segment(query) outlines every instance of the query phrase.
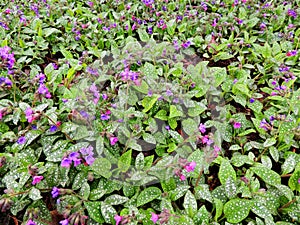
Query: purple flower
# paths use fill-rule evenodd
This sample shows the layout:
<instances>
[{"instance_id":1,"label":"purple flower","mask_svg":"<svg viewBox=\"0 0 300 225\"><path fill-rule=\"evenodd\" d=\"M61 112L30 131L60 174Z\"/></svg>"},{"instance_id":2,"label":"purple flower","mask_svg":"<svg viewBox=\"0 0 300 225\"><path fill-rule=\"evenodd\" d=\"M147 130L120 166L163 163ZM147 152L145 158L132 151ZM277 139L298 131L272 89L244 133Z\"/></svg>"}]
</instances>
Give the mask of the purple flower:
<instances>
[{"instance_id":1,"label":"purple flower","mask_svg":"<svg viewBox=\"0 0 300 225\"><path fill-rule=\"evenodd\" d=\"M170 130L170 126L168 125L166 125L165 128L166 130Z\"/></svg>"},{"instance_id":2,"label":"purple flower","mask_svg":"<svg viewBox=\"0 0 300 225\"><path fill-rule=\"evenodd\" d=\"M174 40L173 43L175 49L177 52L180 48L178 44L178 41L176 40Z\"/></svg>"},{"instance_id":3,"label":"purple flower","mask_svg":"<svg viewBox=\"0 0 300 225\"><path fill-rule=\"evenodd\" d=\"M27 221L26 225L36 225L36 223L31 219Z\"/></svg>"},{"instance_id":4,"label":"purple flower","mask_svg":"<svg viewBox=\"0 0 300 225\"><path fill-rule=\"evenodd\" d=\"M34 185L38 183L40 183L40 181L45 177L41 176L34 176L33 178L32 185Z\"/></svg>"},{"instance_id":5,"label":"purple flower","mask_svg":"<svg viewBox=\"0 0 300 225\"><path fill-rule=\"evenodd\" d=\"M206 132L206 126L204 124L200 123L199 128L199 130L202 134Z\"/></svg>"},{"instance_id":6,"label":"purple flower","mask_svg":"<svg viewBox=\"0 0 300 225\"><path fill-rule=\"evenodd\" d=\"M254 103L255 99L251 98L250 98L249 102L252 103Z\"/></svg>"},{"instance_id":7,"label":"purple flower","mask_svg":"<svg viewBox=\"0 0 300 225\"><path fill-rule=\"evenodd\" d=\"M81 164L81 159L75 159L73 160L74 164L74 167L76 167Z\"/></svg>"},{"instance_id":8,"label":"purple flower","mask_svg":"<svg viewBox=\"0 0 300 225\"><path fill-rule=\"evenodd\" d=\"M190 43L192 42L188 41L184 43L183 42L182 47L186 49L187 48L192 44Z\"/></svg>"},{"instance_id":9,"label":"purple flower","mask_svg":"<svg viewBox=\"0 0 300 225\"><path fill-rule=\"evenodd\" d=\"M184 167L187 172L189 172L194 171L194 170L196 166L196 162L194 161L193 161L189 163Z\"/></svg>"},{"instance_id":10,"label":"purple flower","mask_svg":"<svg viewBox=\"0 0 300 225\"><path fill-rule=\"evenodd\" d=\"M296 11L292 10L293 9L288 9L288 13L287 14L295 19L296 19L297 15Z\"/></svg>"},{"instance_id":11,"label":"purple flower","mask_svg":"<svg viewBox=\"0 0 300 225\"><path fill-rule=\"evenodd\" d=\"M172 91L168 89L166 92L167 97L168 96L172 96L173 95Z\"/></svg>"},{"instance_id":12,"label":"purple flower","mask_svg":"<svg viewBox=\"0 0 300 225\"><path fill-rule=\"evenodd\" d=\"M260 126L258 127L265 129L263 130L268 131L270 128L271 130L271 127L269 123L264 119L260 122Z\"/></svg>"},{"instance_id":13,"label":"purple flower","mask_svg":"<svg viewBox=\"0 0 300 225\"><path fill-rule=\"evenodd\" d=\"M95 159L92 155L89 155L84 158L86 162L88 165L92 165L94 163Z\"/></svg>"},{"instance_id":14,"label":"purple flower","mask_svg":"<svg viewBox=\"0 0 300 225\"><path fill-rule=\"evenodd\" d=\"M77 160L80 156L81 155L77 152L71 152L68 157L68 159L73 160L71 161Z\"/></svg>"},{"instance_id":15,"label":"purple flower","mask_svg":"<svg viewBox=\"0 0 300 225\"><path fill-rule=\"evenodd\" d=\"M70 167L72 163L72 160L68 158L63 158L62 162L61 163L61 167Z\"/></svg>"},{"instance_id":16,"label":"purple flower","mask_svg":"<svg viewBox=\"0 0 300 225\"><path fill-rule=\"evenodd\" d=\"M53 187L51 192L52 196L52 198L55 198L59 196L59 189L57 187Z\"/></svg>"},{"instance_id":17,"label":"purple flower","mask_svg":"<svg viewBox=\"0 0 300 225\"><path fill-rule=\"evenodd\" d=\"M52 65L55 71L56 70L58 69L58 65L56 63L52 63Z\"/></svg>"},{"instance_id":18,"label":"purple flower","mask_svg":"<svg viewBox=\"0 0 300 225\"><path fill-rule=\"evenodd\" d=\"M239 122L234 122L234 126L233 124L234 129L237 129L241 127L241 123Z\"/></svg>"},{"instance_id":19,"label":"purple flower","mask_svg":"<svg viewBox=\"0 0 300 225\"><path fill-rule=\"evenodd\" d=\"M217 146L214 146L214 150L213 151L214 157L218 157L218 153L222 150Z\"/></svg>"},{"instance_id":20,"label":"purple flower","mask_svg":"<svg viewBox=\"0 0 300 225\"><path fill-rule=\"evenodd\" d=\"M54 132L57 131L57 126L55 125L51 125L49 129L50 132Z\"/></svg>"},{"instance_id":21,"label":"purple flower","mask_svg":"<svg viewBox=\"0 0 300 225\"><path fill-rule=\"evenodd\" d=\"M109 120L110 118L110 116L106 114L101 114L101 115L100 119L103 120Z\"/></svg>"},{"instance_id":22,"label":"purple flower","mask_svg":"<svg viewBox=\"0 0 300 225\"><path fill-rule=\"evenodd\" d=\"M115 222L116 220L116 225L120 225L118 224L122 221L123 217L118 215L115 215L114 218Z\"/></svg>"},{"instance_id":23,"label":"purple flower","mask_svg":"<svg viewBox=\"0 0 300 225\"><path fill-rule=\"evenodd\" d=\"M118 140L118 137L110 137L110 143L111 145L115 145Z\"/></svg>"},{"instance_id":24,"label":"purple flower","mask_svg":"<svg viewBox=\"0 0 300 225\"><path fill-rule=\"evenodd\" d=\"M148 32L149 34L153 34L153 27L148 27Z\"/></svg>"},{"instance_id":25,"label":"purple flower","mask_svg":"<svg viewBox=\"0 0 300 225\"><path fill-rule=\"evenodd\" d=\"M151 219L154 224L158 221L159 217L158 215L152 212L151 213Z\"/></svg>"},{"instance_id":26,"label":"purple flower","mask_svg":"<svg viewBox=\"0 0 300 225\"><path fill-rule=\"evenodd\" d=\"M66 219L59 222L61 225L68 225L69 223L68 219Z\"/></svg>"},{"instance_id":27,"label":"purple flower","mask_svg":"<svg viewBox=\"0 0 300 225\"><path fill-rule=\"evenodd\" d=\"M260 26L261 31L262 30L266 29L266 27L267 27L265 23L261 23Z\"/></svg>"},{"instance_id":28,"label":"purple flower","mask_svg":"<svg viewBox=\"0 0 300 225\"><path fill-rule=\"evenodd\" d=\"M21 136L17 141L18 144L25 144L26 142L26 138L23 136Z\"/></svg>"},{"instance_id":29,"label":"purple flower","mask_svg":"<svg viewBox=\"0 0 300 225\"><path fill-rule=\"evenodd\" d=\"M298 184L300 184L300 177L298 180Z\"/></svg>"},{"instance_id":30,"label":"purple flower","mask_svg":"<svg viewBox=\"0 0 300 225\"><path fill-rule=\"evenodd\" d=\"M94 153L93 152L93 148L94 147L90 146L86 148L82 148L79 150L82 155L93 155Z\"/></svg>"}]
</instances>

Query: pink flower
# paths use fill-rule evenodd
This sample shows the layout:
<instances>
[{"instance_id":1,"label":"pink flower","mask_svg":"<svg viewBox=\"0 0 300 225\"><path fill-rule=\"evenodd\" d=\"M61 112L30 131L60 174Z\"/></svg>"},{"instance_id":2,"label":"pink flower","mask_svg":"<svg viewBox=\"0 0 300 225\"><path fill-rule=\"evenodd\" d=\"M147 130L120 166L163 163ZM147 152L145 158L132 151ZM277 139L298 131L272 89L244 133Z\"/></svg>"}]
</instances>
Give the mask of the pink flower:
<instances>
[{"instance_id":1,"label":"pink flower","mask_svg":"<svg viewBox=\"0 0 300 225\"><path fill-rule=\"evenodd\" d=\"M40 181L45 177L41 176L34 176L33 178L32 185L34 185L38 183L40 183Z\"/></svg>"},{"instance_id":2,"label":"pink flower","mask_svg":"<svg viewBox=\"0 0 300 225\"><path fill-rule=\"evenodd\" d=\"M111 145L115 145L118 140L118 137L110 137L110 143Z\"/></svg>"},{"instance_id":3,"label":"pink flower","mask_svg":"<svg viewBox=\"0 0 300 225\"><path fill-rule=\"evenodd\" d=\"M180 176L180 180L183 181L186 179L185 175L181 174Z\"/></svg>"},{"instance_id":4,"label":"pink flower","mask_svg":"<svg viewBox=\"0 0 300 225\"><path fill-rule=\"evenodd\" d=\"M158 221L159 217L158 215L152 212L151 211L151 216L152 214L151 219L154 224Z\"/></svg>"},{"instance_id":5,"label":"pink flower","mask_svg":"<svg viewBox=\"0 0 300 225\"><path fill-rule=\"evenodd\" d=\"M116 220L116 225L120 225L119 224L122 220L123 217L118 215L115 215L114 218L115 222Z\"/></svg>"},{"instance_id":6,"label":"pink flower","mask_svg":"<svg viewBox=\"0 0 300 225\"><path fill-rule=\"evenodd\" d=\"M233 124L234 129L237 129L241 127L241 123L239 122L234 122L234 126Z\"/></svg>"},{"instance_id":7,"label":"pink flower","mask_svg":"<svg viewBox=\"0 0 300 225\"><path fill-rule=\"evenodd\" d=\"M194 171L194 170L196 166L196 162L193 161L189 163L185 166L186 171L189 172Z\"/></svg>"}]
</instances>

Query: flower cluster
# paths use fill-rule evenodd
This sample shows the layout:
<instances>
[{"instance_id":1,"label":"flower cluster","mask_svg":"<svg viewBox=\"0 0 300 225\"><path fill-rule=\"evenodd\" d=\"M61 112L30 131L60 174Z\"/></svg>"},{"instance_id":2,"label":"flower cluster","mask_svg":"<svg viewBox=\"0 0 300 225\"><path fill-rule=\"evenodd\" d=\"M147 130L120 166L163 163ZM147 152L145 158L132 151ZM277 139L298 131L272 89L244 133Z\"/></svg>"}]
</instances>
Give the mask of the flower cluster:
<instances>
[{"instance_id":1,"label":"flower cluster","mask_svg":"<svg viewBox=\"0 0 300 225\"><path fill-rule=\"evenodd\" d=\"M123 81L127 81L126 82L131 80L132 81L137 85L141 84L140 83L138 79L139 78L139 74L137 72L131 71L127 66L119 75Z\"/></svg>"},{"instance_id":2,"label":"flower cluster","mask_svg":"<svg viewBox=\"0 0 300 225\"><path fill-rule=\"evenodd\" d=\"M41 182L41 181L44 177L43 176L39 176L38 173L38 167L29 165L28 168L28 172L32 177L33 178L32 185L35 185Z\"/></svg>"},{"instance_id":3,"label":"flower cluster","mask_svg":"<svg viewBox=\"0 0 300 225\"><path fill-rule=\"evenodd\" d=\"M265 120L267 119L262 119L261 123L260 121L260 126L258 126L266 131L271 130L272 129L272 125Z\"/></svg>"},{"instance_id":4,"label":"flower cluster","mask_svg":"<svg viewBox=\"0 0 300 225\"><path fill-rule=\"evenodd\" d=\"M100 98L100 94L96 85L94 83L90 86L89 90L93 95L94 99L93 100L94 104L97 104Z\"/></svg>"},{"instance_id":5,"label":"flower cluster","mask_svg":"<svg viewBox=\"0 0 300 225\"><path fill-rule=\"evenodd\" d=\"M12 67L13 68L15 62L14 53L9 53L11 50L11 48L7 46L5 46L0 48L0 58L1 58L4 65L4 66L8 68L8 73L11 74L13 73Z\"/></svg>"},{"instance_id":6,"label":"flower cluster","mask_svg":"<svg viewBox=\"0 0 300 225\"><path fill-rule=\"evenodd\" d=\"M71 152L68 156L63 158L61 164L62 167L70 167L73 161L75 167L79 165L83 162L86 165L92 165L95 160L96 159L92 156L94 155L92 146L90 146L86 148L81 148L79 151L75 152Z\"/></svg>"},{"instance_id":7,"label":"flower cluster","mask_svg":"<svg viewBox=\"0 0 300 225\"><path fill-rule=\"evenodd\" d=\"M178 162L178 166L174 169L174 174L180 178L181 181L186 180L186 176L185 176L183 171L185 170L185 171L189 173L189 172L193 172L196 166L196 162L192 161L193 162L188 162L186 159L180 158Z\"/></svg>"},{"instance_id":8,"label":"flower cluster","mask_svg":"<svg viewBox=\"0 0 300 225\"><path fill-rule=\"evenodd\" d=\"M49 90L44 83L46 79L46 76L43 74L41 73L36 76L36 80L38 80L39 84L38 93L41 95L45 96L47 98L51 98L51 92L50 94Z\"/></svg>"},{"instance_id":9,"label":"flower cluster","mask_svg":"<svg viewBox=\"0 0 300 225\"><path fill-rule=\"evenodd\" d=\"M156 214L152 212L151 213L151 219L154 224L156 224L159 220L160 224L164 224L168 223L169 219L172 215L168 209L163 209L163 210L160 214Z\"/></svg>"},{"instance_id":10,"label":"flower cluster","mask_svg":"<svg viewBox=\"0 0 300 225\"><path fill-rule=\"evenodd\" d=\"M85 215L82 215L81 212L77 212L66 216L67 218L59 222L60 225L79 224L86 224L86 222L85 221L89 218Z\"/></svg>"},{"instance_id":11,"label":"flower cluster","mask_svg":"<svg viewBox=\"0 0 300 225\"><path fill-rule=\"evenodd\" d=\"M9 79L5 77L0 77L0 87L2 87L11 88L12 86L12 81Z\"/></svg>"}]
</instances>

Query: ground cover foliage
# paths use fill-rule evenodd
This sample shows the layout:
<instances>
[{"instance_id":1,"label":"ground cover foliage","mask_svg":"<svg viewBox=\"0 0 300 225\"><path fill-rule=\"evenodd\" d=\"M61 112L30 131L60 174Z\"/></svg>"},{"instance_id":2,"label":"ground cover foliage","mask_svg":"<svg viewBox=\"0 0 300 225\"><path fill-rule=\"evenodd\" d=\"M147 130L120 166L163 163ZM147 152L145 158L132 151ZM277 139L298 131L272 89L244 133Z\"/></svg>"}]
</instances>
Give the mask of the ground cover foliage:
<instances>
[{"instance_id":1,"label":"ground cover foliage","mask_svg":"<svg viewBox=\"0 0 300 225\"><path fill-rule=\"evenodd\" d=\"M0 192L0 224L48 225L103 224L213 224L284 225L300 223L300 162L299 149L300 127L299 51L300 35L300 1L210 0L204 1L188 0L170 1L166 0L120 1L49 0L37 1L1 1L0 10Z\"/></svg>"}]
</instances>

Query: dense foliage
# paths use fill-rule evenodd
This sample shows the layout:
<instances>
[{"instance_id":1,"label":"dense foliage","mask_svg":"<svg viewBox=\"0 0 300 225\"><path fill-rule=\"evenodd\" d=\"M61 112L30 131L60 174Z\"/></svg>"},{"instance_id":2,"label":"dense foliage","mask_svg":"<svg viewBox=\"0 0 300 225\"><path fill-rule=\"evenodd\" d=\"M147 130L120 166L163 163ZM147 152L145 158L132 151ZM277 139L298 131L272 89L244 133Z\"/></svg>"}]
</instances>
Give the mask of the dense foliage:
<instances>
[{"instance_id":1,"label":"dense foliage","mask_svg":"<svg viewBox=\"0 0 300 225\"><path fill-rule=\"evenodd\" d=\"M0 120L0 224L49 225L150 224L213 224L284 225L300 223L300 161L299 150L300 128L299 49L300 39L300 1L212 0L201 1L193 0L93 1L75 0L11 0L0 4Z\"/></svg>"}]
</instances>

